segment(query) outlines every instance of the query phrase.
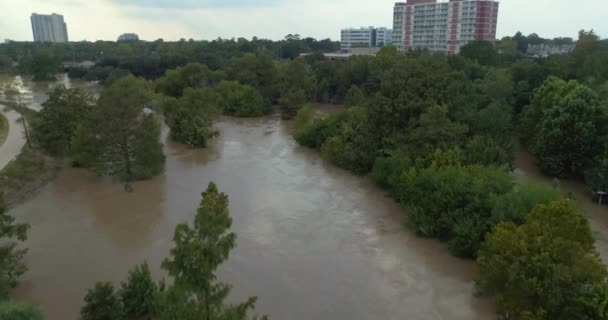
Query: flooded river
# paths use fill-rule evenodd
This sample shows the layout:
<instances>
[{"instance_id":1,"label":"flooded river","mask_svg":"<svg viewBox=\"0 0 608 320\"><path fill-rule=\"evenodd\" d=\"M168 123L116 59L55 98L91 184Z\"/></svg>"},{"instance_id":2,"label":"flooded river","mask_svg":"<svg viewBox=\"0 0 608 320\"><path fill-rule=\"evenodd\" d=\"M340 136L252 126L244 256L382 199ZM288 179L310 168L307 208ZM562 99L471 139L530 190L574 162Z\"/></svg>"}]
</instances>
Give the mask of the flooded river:
<instances>
[{"instance_id":1,"label":"flooded river","mask_svg":"<svg viewBox=\"0 0 608 320\"><path fill-rule=\"evenodd\" d=\"M234 285L233 298L238 299L253 295L259 296L258 311L270 315L272 319L306 320L315 319L452 319L457 320L492 319L493 311L489 301L473 297L474 262L453 258L442 245L435 241L418 238L404 226L402 209L369 181L324 163L316 152L299 146L291 138L288 127L277 116L248 120L224 119L217 124L221 134L207 150L191 150L170 142L166 146L166 173L152 180L134 184L134 193L124 193L122 186L99 179L82 170L65 169L58 178L30 200L9 212L32 226L27 244L30 249L27 258L29 269L16 293L17 298L40 304L50 320L76 320L86 290L99 280L118 283L135 264L148 260L156 277L164 276L159 266L171 247L173 230L176 224L192 220L200 199L200 194L210 181L215 181L220 189L229 195L234 232L238 235L237 247L221 270L221 278Z\"/></svg>"}]
</instances>

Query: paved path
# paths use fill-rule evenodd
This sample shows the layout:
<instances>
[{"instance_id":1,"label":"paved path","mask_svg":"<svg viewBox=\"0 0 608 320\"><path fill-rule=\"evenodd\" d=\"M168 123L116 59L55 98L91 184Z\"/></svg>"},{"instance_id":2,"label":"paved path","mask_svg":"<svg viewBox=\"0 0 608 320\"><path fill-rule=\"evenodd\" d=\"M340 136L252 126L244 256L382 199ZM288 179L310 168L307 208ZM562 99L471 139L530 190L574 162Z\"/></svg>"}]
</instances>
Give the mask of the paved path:
<instances>
[{"instance_id":1,"label":"paved path","mask_svg":"<svg viewBox=\"0 0 608 320\"><path fill-rule=\"evenodd\" d=\"M9 126L9 130L8 135L4 144L0 148L0 171L12 160L21 152L21 150L25 143L25 136L22 129L22 124L18 120L20 119L20 115L16 112L11 110L6 112L4 105L0 105L0 112L4 114L8 120Z\"/></svg>"}]
</instances>

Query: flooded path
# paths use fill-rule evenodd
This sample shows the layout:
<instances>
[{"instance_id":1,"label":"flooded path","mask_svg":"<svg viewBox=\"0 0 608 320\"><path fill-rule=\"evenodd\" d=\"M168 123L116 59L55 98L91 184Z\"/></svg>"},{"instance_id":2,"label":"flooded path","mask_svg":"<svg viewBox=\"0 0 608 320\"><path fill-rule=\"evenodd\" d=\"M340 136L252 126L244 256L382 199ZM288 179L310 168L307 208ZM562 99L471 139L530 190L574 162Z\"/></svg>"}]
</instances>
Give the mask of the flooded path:
<instances>
[{"instance_id":1,"label":"flooded path","mask_svg":"<svg viewBox=\"0 0 608 320\"><path fill-rule=\"evenodd\" d=\"M21 116L17 112L10 110L6 110L4 105L0 104L0 112L8 119L9 129L8 134L4 143L0 147L0 171L11 161L17 157L25 143L25 137L20 120Z\"/></svg>"},{"instance_id":2,"label":"flooded path","mask_svg":"<svg viewBox=\"0 0 608 320\"><path fill-rule=\"evenodd\" d=\"M160 263L168 254L175 224L192 220L203 190L212 179L229 196L234 231L238 236L237 247L221 270L221 279L233 283L235 299L253 295L259 296L258 311L270 315L272 319L302 320L319 319L365 320L370 319L432 319L477 320L493 318L493 310L488 300L473 298L474 262L453 258L439 242L418 238L404 226L402 209L369 181L324 163L316 152L299 146L293 141L285 124L276 117L250 120L223 119L218 125L222 135L206 150L191 150L169 142L166 148L167 161L165 174L153 180L135 184L135 193L125 193L120 185L102 181L81 170L68 169L30 201L9 212L32 226L27 244L30 250L26 258L29 269L16 293L18 298L40 304L50 320L76 320L86 290L97 280L119 282L135 264L148 260L156 277L161 277Z\"/></svg>"}]
</instances>

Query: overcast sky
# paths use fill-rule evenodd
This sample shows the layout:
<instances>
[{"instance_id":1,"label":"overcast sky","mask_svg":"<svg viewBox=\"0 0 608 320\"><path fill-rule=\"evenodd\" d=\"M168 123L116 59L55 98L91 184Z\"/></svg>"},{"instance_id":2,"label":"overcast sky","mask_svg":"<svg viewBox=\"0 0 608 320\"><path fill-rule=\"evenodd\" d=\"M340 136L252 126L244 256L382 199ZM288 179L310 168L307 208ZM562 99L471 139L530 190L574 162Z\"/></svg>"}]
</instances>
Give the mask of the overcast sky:
<instances>
[{"instance_id":1,"label":"overcast sky","mask_svg":"<svg viewBox=\"0 0 608 320\"><path fill-rule=\"evenodd\" d=\"M160 38L167 40L176 40L181 38L208 39L257 36L261 38L280 39L289 33L297 33L303 36L339 40L339 30L344 27L377 26L392 27L392 8L395 1L387 0L0 0L0 39L7 39L32 41L30 18L31 13L58 13L64 15L71 41L88 40L115 40L121 33L132 32L139 34L143 40L154 40ZM526 34L535 32L544 37L551 38L561 36L575 37L579 29L593 29L603 38L608 37L608 0L501 0L498 27L498 37L512 35L519 30Z\"/></svg>"}]
</instances>

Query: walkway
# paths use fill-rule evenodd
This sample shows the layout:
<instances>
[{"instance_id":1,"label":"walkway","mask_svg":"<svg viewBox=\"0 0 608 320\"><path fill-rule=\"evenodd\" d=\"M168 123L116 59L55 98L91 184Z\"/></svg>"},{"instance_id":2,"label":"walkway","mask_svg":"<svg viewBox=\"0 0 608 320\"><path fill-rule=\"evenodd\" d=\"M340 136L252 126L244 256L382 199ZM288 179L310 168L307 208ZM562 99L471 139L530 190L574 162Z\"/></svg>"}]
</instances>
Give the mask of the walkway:
<instances>
[{"instance_id":1,"label":"walkway","mask_svg":"<svg viewBox=\"0 0 608 320\"><path fill-rule=\"evenodd\" d=\"M8 135L4 144L0 148L0 171L21 152L21 150L25 143L25 136L23 132L21 123L19 122L20 116L17 112L11 110L9 111L5 110L5 106L0 104L0 112L4 114L8 120L9 126L9 130Z\"/></svg>"}]
</instances>

